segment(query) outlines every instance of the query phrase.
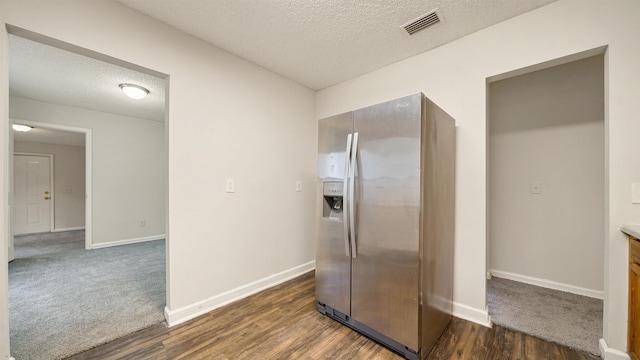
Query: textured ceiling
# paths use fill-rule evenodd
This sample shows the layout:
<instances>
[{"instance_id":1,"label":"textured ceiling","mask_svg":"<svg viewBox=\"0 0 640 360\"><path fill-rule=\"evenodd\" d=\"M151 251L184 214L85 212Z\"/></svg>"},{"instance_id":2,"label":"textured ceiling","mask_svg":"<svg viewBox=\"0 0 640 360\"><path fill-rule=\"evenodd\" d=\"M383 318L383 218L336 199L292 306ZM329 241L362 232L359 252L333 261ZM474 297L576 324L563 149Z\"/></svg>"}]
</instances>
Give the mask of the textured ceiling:
<instances>
[{"instance_id":1,"label":"textured ceiling","mask_svg":"<svg viewBox=\"0 0 640 360\"><path fill-rule=\"evenodd\" d=\"M306 86L318 90L338 83L423 52L481 29L547 4L556 0L265 0L116 0L126 5L181 30ZM444 21L410 37L400 27L434 9Z\"/></svg>"},{"instance_id":2,"label":"textured ceiling","mask_svg":"<svg viewBox=\"0 0 640 360\"><path fill-rule=\"evenodd\" d=\"M313 89L321 89L371 71L428 50L478 30L552 2L556 0L285 0L116 0L152 17ZM164 122L164 79L22 38L14 35L9 35L9 95ZM401 26L435 9L443 21L413 36L406 35ZM139 84L150 90L150 96L140 101L130 100L120 90L118 85L125 82Z\"/></svg>"},{"instance_id":3,"label":"textured ceiling","mask_svg":"<svg viewBox=\"0 0 640 360\"><path fill-rule=\"evenodd\" d=\"M164 121L165 83L163 79L102 61L13 35L9 35L9 85L10 95L20 97L84 108L157 121ZM150 95L141 100L132 100L125 95L118 86L122 83L131 83L140 85L150 90Z\"/></svg>"}]
</instances>

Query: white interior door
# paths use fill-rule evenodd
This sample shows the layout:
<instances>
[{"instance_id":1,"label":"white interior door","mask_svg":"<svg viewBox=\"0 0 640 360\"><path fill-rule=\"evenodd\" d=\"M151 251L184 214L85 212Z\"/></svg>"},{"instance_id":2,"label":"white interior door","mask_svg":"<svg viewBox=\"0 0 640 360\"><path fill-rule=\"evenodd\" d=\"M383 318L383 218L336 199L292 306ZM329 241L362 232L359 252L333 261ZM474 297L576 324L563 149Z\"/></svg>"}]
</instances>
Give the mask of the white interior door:
<instances>
[{"instance_id":1,"label":"white interior door","mask_svg":"<svg viewBox=\"0 0 640 360\"><path fill-rule=\"evenodd\" d=\"M33 233L46 232L51 231L51 204L52 194L50 174L51 165L49 156L21 155L14 155L14 235Z\"/></svg>"}]
</instances>

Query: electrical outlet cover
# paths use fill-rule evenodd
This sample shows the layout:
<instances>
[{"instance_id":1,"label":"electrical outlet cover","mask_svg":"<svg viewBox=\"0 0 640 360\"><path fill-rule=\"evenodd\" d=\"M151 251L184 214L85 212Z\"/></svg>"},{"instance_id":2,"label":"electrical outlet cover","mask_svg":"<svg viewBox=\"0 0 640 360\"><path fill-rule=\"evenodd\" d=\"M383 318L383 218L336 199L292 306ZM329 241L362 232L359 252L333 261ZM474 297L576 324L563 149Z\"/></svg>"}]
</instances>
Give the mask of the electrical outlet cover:
<instances>
[{"instance_id":1,"label":"electrical outlet cover","mask_svg":"<svg viewBox=\"0 0 640 360\"><path fill-rule=\"evenodd\" d=\"M530 184L530 193L533 194L541 194L541 182L539 181L532 181Z\"/></svg>"},{"instance_id":2,"label":"electrical outlet cover","mask_svg":"<svg viewBox=\"0 0 640 360\"><path fill-rule=\"evenodd\" d=\"M632 183L632 204L640 204L640 183Z\"/></svg>"}]
</instances>

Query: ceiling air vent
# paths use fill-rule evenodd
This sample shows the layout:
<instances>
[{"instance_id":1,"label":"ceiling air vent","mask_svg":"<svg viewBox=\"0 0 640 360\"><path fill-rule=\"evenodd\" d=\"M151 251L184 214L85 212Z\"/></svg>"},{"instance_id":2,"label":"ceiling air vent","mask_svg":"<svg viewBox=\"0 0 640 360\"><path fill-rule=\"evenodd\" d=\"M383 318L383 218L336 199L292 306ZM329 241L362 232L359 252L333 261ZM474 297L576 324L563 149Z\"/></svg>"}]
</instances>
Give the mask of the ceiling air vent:
<instances>
[{"instance_id":1,"label":"ceiling air vent","mask_svg":"<svg viewBox=\"0 0 640 360\"><path fill-rule=\"evenodd\" d=\"M406 32L410 35L414 35L416 33L440 22L441 20L435 10L434 10L402 26Z\"/></svg>"}]
</instances>

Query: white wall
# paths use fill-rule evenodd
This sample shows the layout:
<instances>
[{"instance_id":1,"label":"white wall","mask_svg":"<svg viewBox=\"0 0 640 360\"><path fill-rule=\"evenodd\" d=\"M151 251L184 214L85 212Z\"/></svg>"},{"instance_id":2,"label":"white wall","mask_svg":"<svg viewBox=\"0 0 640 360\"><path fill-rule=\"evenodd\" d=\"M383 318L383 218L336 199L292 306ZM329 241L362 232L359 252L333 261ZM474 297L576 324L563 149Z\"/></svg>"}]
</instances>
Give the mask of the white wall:
<instances>
[{"instance_id":1,"label":"white wall","mask_svg":"<svg viewBox=\"0 0 640 360\"><path fill-rule=\"evenodd\" d=\"M430 51L318 92L317 99L317 119L419 91L423 92L457 120L457 136L456 227L454 296L456 314L481 322L486 321L486 299L487 167L487 78L608 45L605 61L605 127L606 191L605 230L605 298L604 339L612 354L626 349L627 299L627 240L617 227L623 222L640 222L640 206L631 204L630 183L640 180L640 169L637 158L640 148L637 137L640 132L640 88L637 81L640 77L640 43L637 38L640 28L637 16L640 12L640 1L596 1L560 0L549 5L480 31Z\"/></svg>"},{"instance_id":2,"label":"white wall","mask_svg":"<svg viewBox=\"0 0 640 360\"><path fill-rule=\"evenodd\" d=\"M602 297L604 276L604 56L597 56L491 83L489 87L490 169L490 270L495 274L516 280L535 283L591 296ZM531 193L531 182L541 182L541 194Z\"/></svg>"},{"instance_id":3,"label":"white wall","mask_svg":"<svg viewBox=\"0 0 640 360\"><path fill-rule=\"evenodd\" d=\"M11 1L3 0L0 17L3 22L169 75L167 136L168 166L168 246L168 314L172 322L180 320L293 275L312 267L315 252L314 193L316 158L315 92L140 14L113 1L54 0L40 1ZM226 178L235 179L236 193L225 193ZM0 338L0 355L8 356L7 342ZM0 91L0 98L7 98L6 77ZM295 192L295 180L302 180L303 192ZM6 51L6 34L3 27L1 53ZM4 144L0 151L0 158L6 162L7 150ZM7 204L6 193L0 193L0 203ZM6 290L0 289L0 299L5 302ZM6 311L0 318L4 329ZM0 127L8 125L5 116ZM7 65L4 58L3 72Z\"/></svg>"},{"instance_id":4,"label":"white wall","mask_svg":"<svg viewBox=\"0 0 640 360\"><path fill-rule=\"evenodd\" d=\"M54 180L54 231L62 231L66 229L83 228L85 224L85 150L84 146L74 146L44 143L24 142L14 141L14 152L42 154L53 154L54 158L53 166Z\"/></svg>"},{"instance_id":5,"label":"white wall","mask_svg":"<svg viewBox=\"0 0 640 360\"><path fill-rule=\"evenodd\" d=\"M164 123L155 121L130 117L15 97L10 97L9 112L12 119L26 120L92 129L92 191L93 195L92 208L92 246L104 246L109 243L161 236L165 233L165 180L166 160L164 137ZM139 219L145 219L145 227L138 226ZM56 191L64 190L56 187Z\"/></svg>"}]
</instances>

